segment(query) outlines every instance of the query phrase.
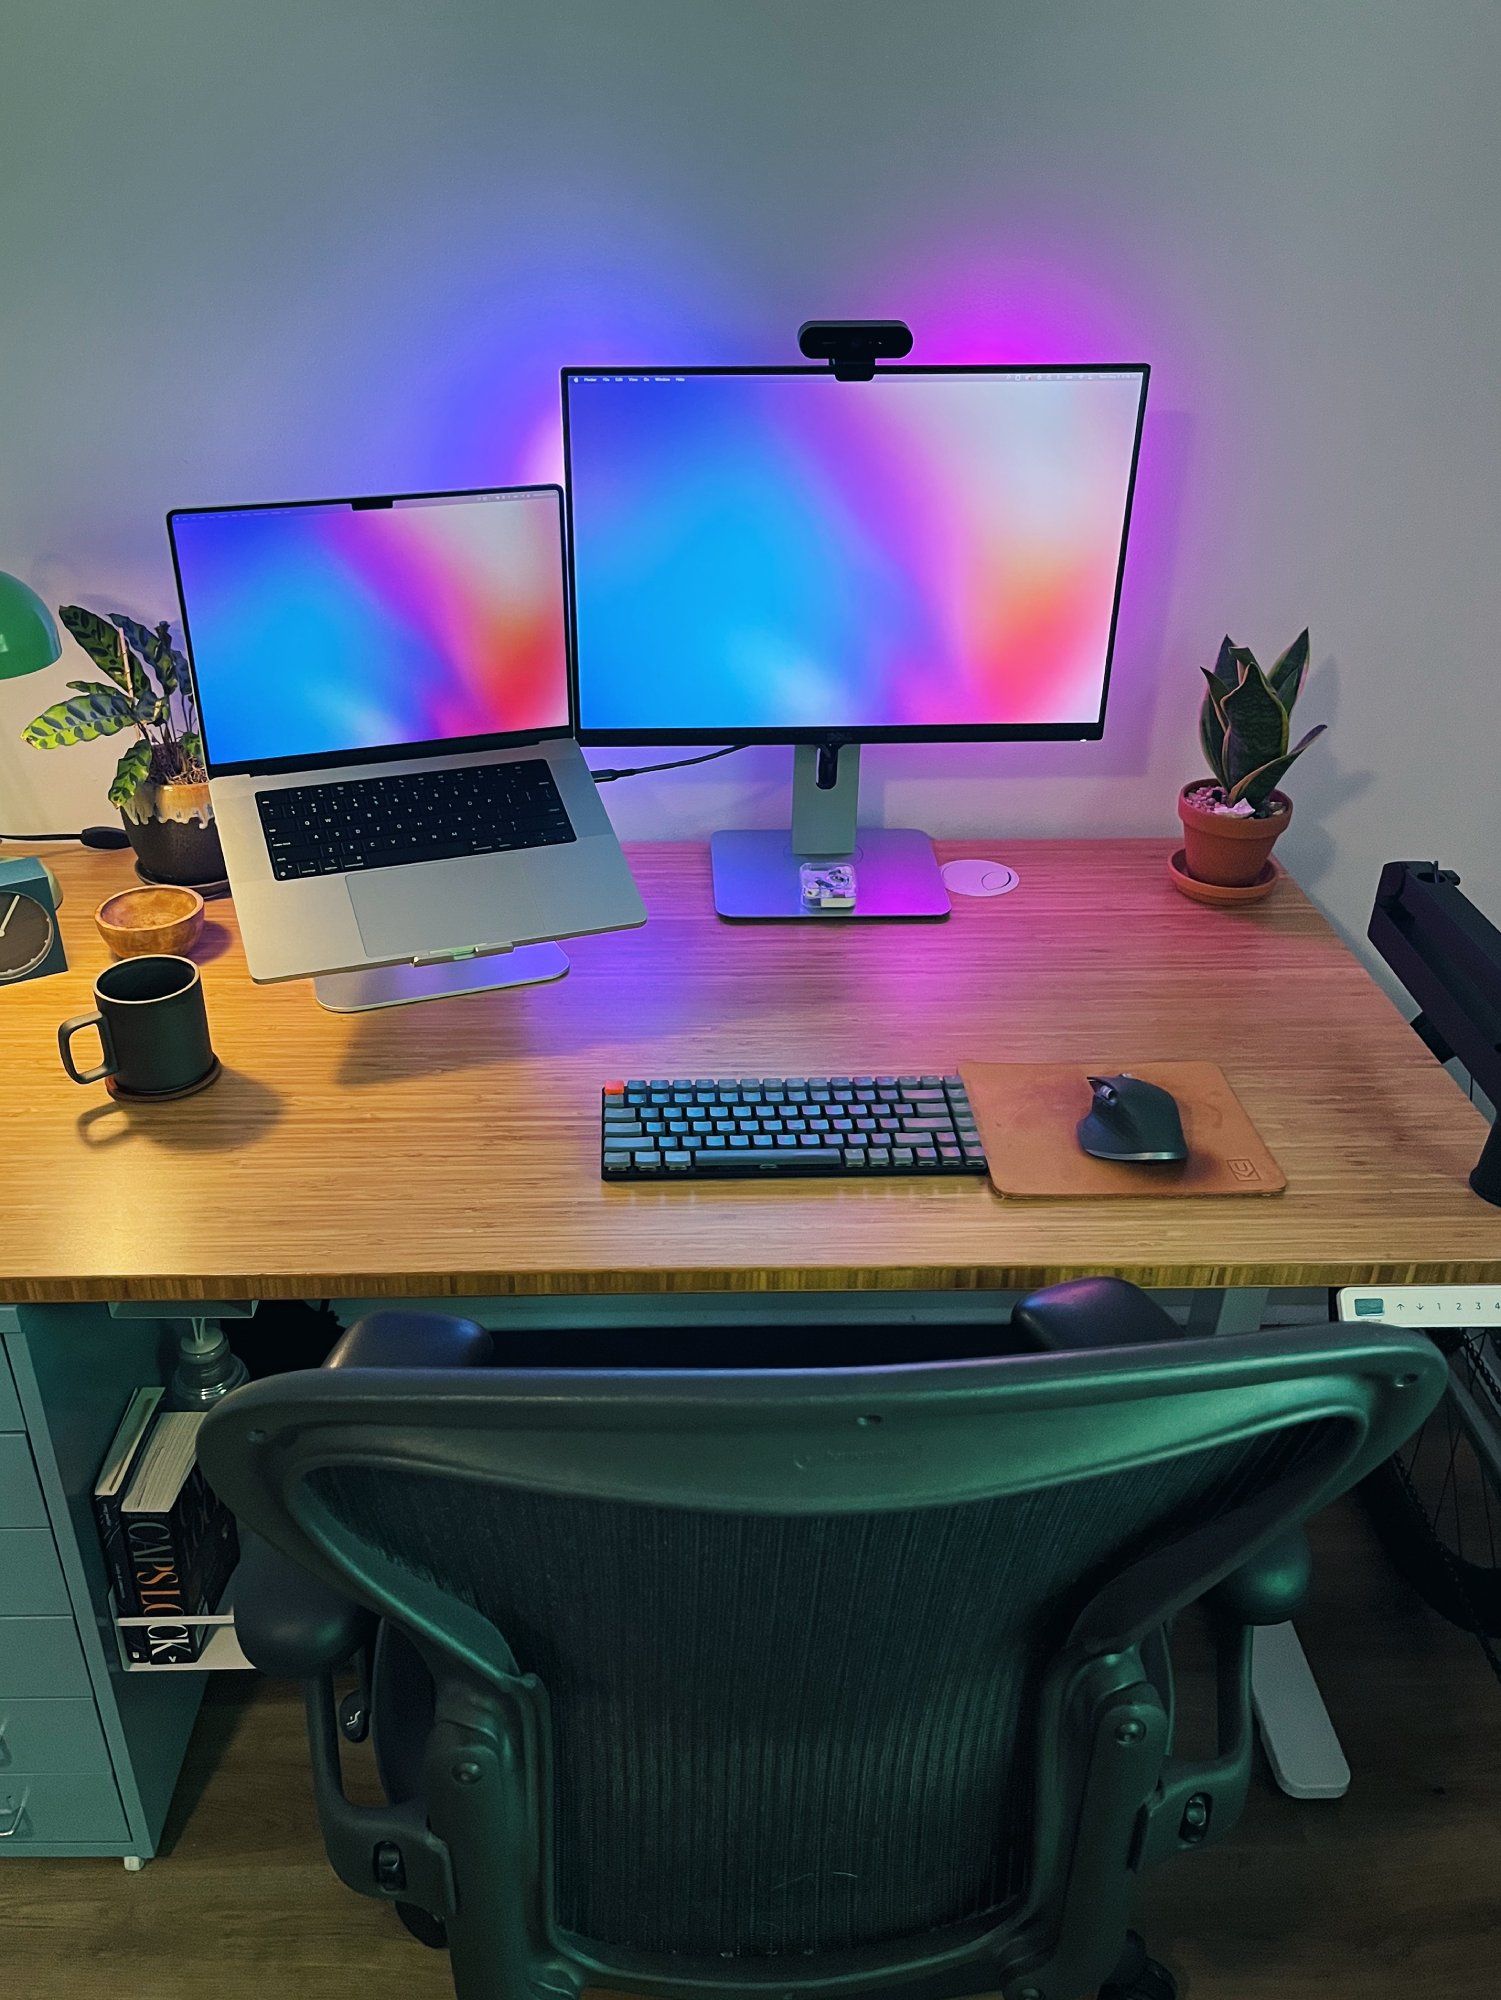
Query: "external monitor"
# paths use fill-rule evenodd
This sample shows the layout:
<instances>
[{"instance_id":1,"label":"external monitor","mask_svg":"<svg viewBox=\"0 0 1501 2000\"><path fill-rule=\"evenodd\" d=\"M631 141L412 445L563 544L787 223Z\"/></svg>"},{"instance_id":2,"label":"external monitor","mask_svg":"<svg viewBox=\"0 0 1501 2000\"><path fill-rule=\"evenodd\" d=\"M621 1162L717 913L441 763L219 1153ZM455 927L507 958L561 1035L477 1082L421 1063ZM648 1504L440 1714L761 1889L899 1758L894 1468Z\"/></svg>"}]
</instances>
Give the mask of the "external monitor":
<instances>
[{"instance_id":1,"label":"external monitor","mask_svg":"<svg viewBox=\"0 0 1501 2000\"><path fill-rule=\"evenodd\" d=\"M855 828L858 746L864 742L1092 739L1102 735L1147 381L1145 364L1066 367L881 367L870 381L841 381L823 367L569 369L563 379L576 710L582 741L602 743L798 745L792 835L733 833L715 836L716 898L726 916L801 915L797 863L828 858L854 861L858 916L945 915L948 907L927 837L910 830Z\"/></svg>"}]
</instances>

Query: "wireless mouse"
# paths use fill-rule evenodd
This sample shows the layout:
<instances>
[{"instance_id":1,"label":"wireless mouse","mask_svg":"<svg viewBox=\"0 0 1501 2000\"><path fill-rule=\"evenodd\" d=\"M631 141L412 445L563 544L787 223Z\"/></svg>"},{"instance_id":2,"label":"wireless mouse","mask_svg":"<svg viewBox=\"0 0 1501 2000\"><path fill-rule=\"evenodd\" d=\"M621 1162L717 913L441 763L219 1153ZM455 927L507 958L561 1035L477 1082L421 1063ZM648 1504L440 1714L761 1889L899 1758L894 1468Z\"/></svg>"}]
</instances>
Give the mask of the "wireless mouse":
<instances>
[{"instance_id":1,"label":"wireless mouse","mask_svg":"<svg viewBox=\"0 0 1501 2000\"><path fill-rule=\"evenodd\" d=\"M1082 1150L1099 1159L1130 1163L1171 1163L1184 1161L1188 1154L1177 1103L1168 1090L1125 1073L1111 1077L1089 1076L1093 1097L1091 1108L1076 1128Z\"/></svg>"}]
</instances>

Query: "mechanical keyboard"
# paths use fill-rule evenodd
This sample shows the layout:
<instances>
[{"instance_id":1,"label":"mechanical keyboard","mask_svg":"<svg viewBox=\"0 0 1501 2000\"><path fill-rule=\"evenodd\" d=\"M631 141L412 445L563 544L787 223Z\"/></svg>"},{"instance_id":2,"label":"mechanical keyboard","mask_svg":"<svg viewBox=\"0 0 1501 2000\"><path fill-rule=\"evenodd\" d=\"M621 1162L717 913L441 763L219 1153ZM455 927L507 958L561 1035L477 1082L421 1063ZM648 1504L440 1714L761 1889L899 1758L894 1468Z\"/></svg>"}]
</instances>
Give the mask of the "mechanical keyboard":
<instances>
[{"instance_id":1,"label":"mechanical keyboard","mask_svg":"<svg viewBox=\"0 0 1501 2000\"><path fill-rule=\"evenodd\" d=\"M610 1081L602 1092L602 1176L605 1180L767 1178L782 1176L862 1176L983 1174L987 1165L975 1120L960 1077L931 1074L898 1076L736 1077Z\"/></svg>"},{"instance_id":2,"label":"mechanical keyboard","mask_svg":"<svg viewBox=\"0 0 1501 2000\"><path fill-rule=\"evenodd\" d=\"M275 878L284 880L573 842L576 837L547 760L539 758L289 787L256 793L256 802Z\"/></svg>"}]
</instances>

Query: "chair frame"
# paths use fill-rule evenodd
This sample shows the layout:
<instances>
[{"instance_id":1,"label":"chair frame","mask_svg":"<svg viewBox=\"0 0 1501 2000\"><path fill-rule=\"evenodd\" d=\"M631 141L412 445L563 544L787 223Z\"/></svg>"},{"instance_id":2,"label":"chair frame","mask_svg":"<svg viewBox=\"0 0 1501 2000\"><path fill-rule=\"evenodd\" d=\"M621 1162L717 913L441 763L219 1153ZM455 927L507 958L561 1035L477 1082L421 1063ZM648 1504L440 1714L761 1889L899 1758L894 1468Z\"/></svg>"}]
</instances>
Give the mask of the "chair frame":
<instances>
[{"instance_id":1,"label":"chair frame","mask_svg":"<svg viewBox=\"0 0 1501 2000\"><path fill-rule=\"evenodd\" d=\"M1306 1556L1288 1533L1389 1455L1440 1396L1443 1361L1422 1337L1387 1328L1315 1329L929 1365L782 1373L611 1374L391 1366L404 1350L391 1322L424 1315L375 1314L344 1338L335 1368L278 1377L236 1392L204 1425L200 1455L215 1489L334 1609L291 1665L305 1677L318 1811L333 1868L356 1891L422 1909L444 1924L460 2000L570 2000L587 1986L695 2000L845 2000L881 1993L922 2000L999 1990L1007 2000L1073 2000L1111 1975L1141 1867L1219 1837L1234 1823L1250 1783L1252 1627L1289 1616L1307 1579ZM1115 1573L1080 1612L1044 1680L1036 1740L1032 1863L1026 1907L915 1939L801 1960L694 1960L602 1948L560 1929L552 1907L552 1776L547 1692L481 1615L352 1537L305 1483L315 1469L349 1464L489 1479L574 1497L778 1513L868 1511L996 1496L1331 1418L1326 1443L1250 1500ZM333 1672L372 1637L372 1615L393 1621L417 1647L437 1688L422 1797L379 1807L353 1806L342 1789ZM1215 1612L1218 1742L1207 1760L1175 1757L1164 1626L1206 1593ZM408 1346L414 1360L433 1356L418 1328ZM269 1591L292 1586L272 1556Z\"/></svg>"}]
</instances>

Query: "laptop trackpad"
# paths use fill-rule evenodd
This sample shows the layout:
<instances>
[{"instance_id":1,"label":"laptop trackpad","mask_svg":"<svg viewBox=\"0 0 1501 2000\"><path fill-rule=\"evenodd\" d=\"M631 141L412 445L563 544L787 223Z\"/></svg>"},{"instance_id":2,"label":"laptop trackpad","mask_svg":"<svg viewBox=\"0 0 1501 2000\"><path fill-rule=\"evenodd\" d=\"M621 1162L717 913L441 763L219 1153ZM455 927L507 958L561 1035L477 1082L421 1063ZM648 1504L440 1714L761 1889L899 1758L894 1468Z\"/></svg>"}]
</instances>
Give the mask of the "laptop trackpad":
<instances>
[{"instance_id":1,"label":"laptop trackpad","mask_svg":"<svg viewBox=\"0 0 1501 2000\"><path fill-rule=\"evenodd\" d=\"M519 868L498 857L480 855L435 863L362 871L344 877L363 944L371 960L387 961L484 946L505 946L539 937L533 899Z\"/></svg>"}]
</instances>

